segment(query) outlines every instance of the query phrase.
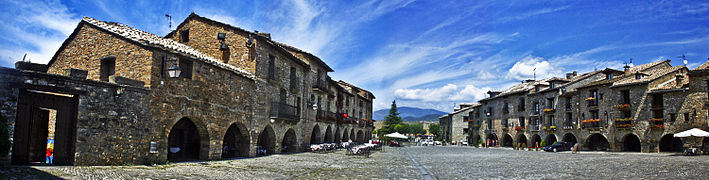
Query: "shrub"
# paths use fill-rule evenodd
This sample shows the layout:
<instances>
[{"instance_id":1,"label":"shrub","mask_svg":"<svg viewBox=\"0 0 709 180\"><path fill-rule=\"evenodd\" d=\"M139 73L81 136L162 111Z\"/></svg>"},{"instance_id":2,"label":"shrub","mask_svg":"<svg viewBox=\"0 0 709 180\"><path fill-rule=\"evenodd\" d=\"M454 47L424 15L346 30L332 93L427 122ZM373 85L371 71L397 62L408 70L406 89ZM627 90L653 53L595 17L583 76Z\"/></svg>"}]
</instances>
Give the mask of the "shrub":
<instances>
[{"instance_id":1,"label":"shrub","mask_svg":"<svg viewBox=\"0 0 709 180\"><path fill-rule=\"evenodd\" d=\"M540 143L540 147L545 147L546 145L545 139L544 141L543 139Z\"/></svg>"}]
</instances>

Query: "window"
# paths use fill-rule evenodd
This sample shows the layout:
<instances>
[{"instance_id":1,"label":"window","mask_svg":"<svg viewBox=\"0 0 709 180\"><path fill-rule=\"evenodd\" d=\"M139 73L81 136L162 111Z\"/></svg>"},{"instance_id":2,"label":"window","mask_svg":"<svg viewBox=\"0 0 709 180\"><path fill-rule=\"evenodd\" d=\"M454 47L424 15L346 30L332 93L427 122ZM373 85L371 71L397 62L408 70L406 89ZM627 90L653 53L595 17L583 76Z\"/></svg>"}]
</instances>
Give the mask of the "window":
<instances>
[{"instance_id":1,"label":"window","mask_svg":"<svg viewBox=\"0 0 709 180\"><path fill-rule=\"evenodd\" d=\"M567 126L571 126L573 121L572 120L572 113L566 113L566 121L565 125Z\"/></svg>"},{"instance_id":2,"label":"window","mask_svg":"<svg viewBox=\"0 0 709 180\"><path fill-rule=\"evenodd\" d=\"M598 99L601 100L603 99L603 95L605 94L601 93L600 92Z\"/></svg>"},{"instance_id":3,"label":"window","mask_svg":"<svg viewBox=\"0 0 709 180\"><path fill-rule=\"evenodd\" d=\"M180 41L183 42L188 42L189 40L189 30L183 30L181 31L180 32Z\"/></svg>"},{"instance_id":4,"label":"window","mask_svg":"<svg viewBox=\"0 0 709 180\"><path fill-rule=\"evenodd\" d=\"M296 83L297 79L296 74L296 69L295 67L291 67L290 70L290 88L292 89L296 89Z\"/></svg>"},{"instance_id":5,"label":"window","mask_svg":"<svg viewBox=\"0 0 709 180\"><path fill-rule=\"evenodd\" d=\"M550 109L554 109L554 98L548 98L547 101L547 108Z\"/></svg>"},{"instance_id":6,"label":"window","mask_svg":"<svg viewBox=\"0 0 709 180\"><path fill-rule=\"evenodd\" d=\"M520 126L524 127L525 125L525 117L519 117L519 122L517 122L521 125Z\"/></svg>"},{"instance_id":7,"label":"window","mask_svg":"<svg viewBox=\"0 0 709 180\"><path fill-rule=\"evenodd\" d=\"M554 82L550 83L550 88L553 88L551 89L555 88L556 83L552 83Z\"/></svg>"},{"instance_id":8,"label":"window","mask_svg":"<svg viewBox=\"0 0 709 180\"><path fill-rule=\"evenodd\" d=\"M594 111L590 111L591 117L591 119L600 119L599 116L598 111L596 110Z\"/></svg>"},{"instance_id":9,"label":"window","mask_svg":"<svg viewBox=\"0 0 709 180\"><path fill-rule=\"evenodd\" d=\"M676 119L676 115L677 114L673 113L668 114L670 115L670 122L674 122Z\"/></svg>"},{"instance_id":10,"label":"window","mask_svg":"<svg viewBox=\"0 0 709 180\"><path fill-rule=\"evenodd\" d=\"M269 55L268 68L268 79L274 79L276 78L275 69L275 56L271 55Z\"/></svg>"},{"instance_id":11,"label":"window","mask_svg":"<svg viewBox=\"0 0 709 180\"><path fill-rule=\"evenodd\" d=\"M115 59L117 59L113 56L108 56L110 57L105 57L101 59L100 70L100 81L103 81L108 82L109 80L109 76L114 75L115 73Z\"/></svg>"},{"instance_id":12,"label":"window","mask_svg":"<svg viewBox=\"0 0 709 180\"><path fill-rule=\"evenodd\" d=\"M691 120L689 113L684 113L685 121L686 122L690 122Z\"/></svg>"},{"instance_id":13,"label":"window","mask_svg":"<svg viewBox=\"0 0 709 180\"><path fill-rule=\"evenodd\" d=\"M505 114L505 115L509 113L509 107L508 109L509 104L506 102L504 102L503 107L503 114Z\"/></svg>"},{"instance_id":14,"label":"window","mask_svg":"<svg viewBox=\"0 0 709 180\"><path fill-rule=\"evenodd\" d=\"M636 74L635 77L636 80L638 80L642 78L644 76L641 74Z\"/></svg>"},{"instance_id":15,"label":"window","mask_svg":"<svg viewBox=\"0 0 709 180\"><path fill-rule=\"evenodd\" d=\"M296 106L297 106L296 110L296 114L298 117L301 113L301 97L297 97L296 102Z\"/></svg>"},{"instance_id":16,"label":"window","mask_svg":"<svg viewBox=\"0 0 709 180\"><path fill-rule=\"evenodd\" d=\"M549 121L550 125L549 123L550 126L555 126L556 124L555 119L553 115L549 116Z\"/></svg>"},{"instance_id":17,"label":"window","mask_svg":"<svg viewBox=\"0 0 709 180\"><path fill-rule=\"evenodd\" d=\"M613 74L611 73L607 74L606 75L606 79L613 79Z\"/></svg>"},{"instance_id":18,"label":"window","mask_svg":"<svg viewBox=\"0 0 709 180\"><path fill-rule=\"evenodd\" d=\"M180 77L189 79L193 78L192 77L193 62L190 59L182 58L180 59L179 60L179 66L181 71L180 76Z\"/></svg>"},{"instance_id":19,"label":"window","mask_svg":"<svg viewBox=\"0 0 709 180\"><path fill-rule=\"evenodd\" d=\"M573 106L572 102L572 98L570 97L566 97L565 99L566 111L572 111Z\"/></svg>"},{"instance_id":20,"label":"window","mask_svg":"<svg viewBox=\"0 0 709 180\"><path fill-rule=\"evenodd\" d=\"M534 114L539 114L540 109L539 102L535 102L534 105Z\"/></svg>"},{"instance_id":21,"label":"window","mask_svg":"<svg viewBox=\"0 0 709 180\"><path fill-rule=\"evenodd\" d=\"M525 102L524 98L520 98L519 100L518 111L525 111Z\"/></svg>"},{"instance_id":22,"label":"window","mask_svg":"<svg viewBox=\"0 0 709 180\"><path fill-rule=\"evenodd\" d=\"M620 104L630 104L630 91L628 90L622 90L621 92L622 100Z\"/></svg>"}]
</instances>

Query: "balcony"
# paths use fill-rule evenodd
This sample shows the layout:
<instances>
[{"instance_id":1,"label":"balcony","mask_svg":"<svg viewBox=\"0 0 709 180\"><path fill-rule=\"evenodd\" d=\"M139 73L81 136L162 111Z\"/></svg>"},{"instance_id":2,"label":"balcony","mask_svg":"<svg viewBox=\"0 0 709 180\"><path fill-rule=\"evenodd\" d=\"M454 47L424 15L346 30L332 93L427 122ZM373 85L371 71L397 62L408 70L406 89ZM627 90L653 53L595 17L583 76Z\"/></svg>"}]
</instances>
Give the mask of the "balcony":
<instances>
[{"instance_id":1,"label":"balcony","mask_svg":"<svg viewBox=\"0 0 709 180\"><path fill-rule=\"evenodd\" d=\"M299 116L297 113L297 107L286 103L278 102L272 102L271 105L271 110L270 117L273 119L278 119L291 121L295 121L295 122L299 121Z\"/></svg>"},{"instance_id":2,"label":"balcony","mask_svg":"<svg viewBox=\"0 0 709 180\"><path fill-rule=\"evenodd\" d=\"M541 130L541 125L537 124L534 124L530 125L530 131L535 132L537 132Z\"/></svg>"},{"instance_id":3,"label":"balcony","mask_svg":"<svg viewBox=\"0 0 709 180\"><path fill-rule=\"evenodd\" d=\"M317 80L313 83L312 88L313 86L313 90L323 92L328 92L328 85L327 81L319 80Z\"/></svg>"},{"instance_id":4,"label":"balcony","mask_svg":"<svg viewBox=\"0 0 709 180\"><path fill-rule=\"evenodd\" d=\"M650 120L649 118L650 126L648 126L652 129L656 129L661 130L665 128L664 125L664 120L661 118L651 118Z\"/></svg>"},{"instance_id":5,"label":"balcony","mask_svg":"<svg viewBox=\"0 0 709 180\"><path fill-rule=\"evenodd\" d=\"M631 129L633 126L633 122L632 124L633 118L618 118L616 119L615 120L616 128L619 129Z\"/></svg>"}]
</instances>

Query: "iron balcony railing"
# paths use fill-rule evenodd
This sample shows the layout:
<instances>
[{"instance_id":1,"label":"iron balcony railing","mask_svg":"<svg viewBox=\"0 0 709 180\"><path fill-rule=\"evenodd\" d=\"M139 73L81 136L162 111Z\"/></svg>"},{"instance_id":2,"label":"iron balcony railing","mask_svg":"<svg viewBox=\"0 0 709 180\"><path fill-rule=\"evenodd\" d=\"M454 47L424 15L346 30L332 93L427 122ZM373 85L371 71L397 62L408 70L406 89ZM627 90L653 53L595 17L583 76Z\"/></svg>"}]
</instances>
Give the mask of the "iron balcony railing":
<instances>
[{"instance_id":1,"label":"iron balcony railing","mask_svg":"<svg viewBox=\"0 0 709 180\"><path fill-rule=\"evenodd\" d=\"M298 121L299 119L299 115L297 111L297 107L286 103L276 101L271 103L271 115L270 113L271 118L289 120L294 121Z\"/></svg>"}]
</instances>

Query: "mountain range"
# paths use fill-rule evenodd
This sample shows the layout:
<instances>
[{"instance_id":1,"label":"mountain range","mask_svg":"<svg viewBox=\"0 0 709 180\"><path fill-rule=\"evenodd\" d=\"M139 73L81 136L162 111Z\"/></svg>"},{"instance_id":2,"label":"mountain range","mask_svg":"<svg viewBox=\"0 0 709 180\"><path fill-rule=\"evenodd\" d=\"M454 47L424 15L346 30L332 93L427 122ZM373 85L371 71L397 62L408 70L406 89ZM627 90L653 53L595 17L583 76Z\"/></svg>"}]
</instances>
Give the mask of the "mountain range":
<instances>
[{"instance_id":1,"label":"mountain range","mask_svg":"<svg viewBox=\"0 0 709 180\"><path fill-rule=\"evenodd\" d=\"M397 109L400 114L399 115L403 121L438 121L438 118L448 113L440 111L433 109L424 109L412 107L398 107ZM373 120L384 120L389 113L389 109L381 109L373 112Z\"/></svg>"}]
</instances>

